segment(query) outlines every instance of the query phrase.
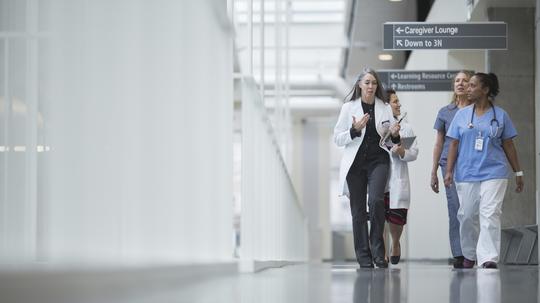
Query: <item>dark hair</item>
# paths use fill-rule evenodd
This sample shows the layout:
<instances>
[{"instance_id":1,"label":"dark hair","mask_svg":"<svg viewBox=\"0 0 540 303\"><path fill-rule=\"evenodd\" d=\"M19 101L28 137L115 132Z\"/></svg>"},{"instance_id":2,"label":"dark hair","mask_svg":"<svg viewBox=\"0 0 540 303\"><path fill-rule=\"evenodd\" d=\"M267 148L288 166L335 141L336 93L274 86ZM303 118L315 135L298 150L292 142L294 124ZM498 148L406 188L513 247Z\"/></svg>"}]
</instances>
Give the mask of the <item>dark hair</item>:
<instances>
[{"instance_id":1,"label":"dark hair","mask_svg":"<svg viewBox=\"0 0 540 303\"><path fill-rule=\"evenodd\" d=\"M482 87L486 87L489 89L488 94L488 98L492 99L492 100L498 95L499 91L499 85L497 76L493 73L485 74L487 73L476 73L472 76L479 78L478 79L482 85Z\"/></svg>"},{"instance_id":2,"label":"dark hair","mask_svg":"<svg viewBox=\"0 0 540 303\"><path fill-rule=\"evenodd\" d=\"M390 88L388 89L386 89L385 94L386 92L387 102L388 103L390 103L391 100L390 99L391 95L397 95L396 91L394 89Z\"/></svg>"},{"instance_id":3,"label":"dark hair","mask_svg":"<svg viewBox=\"0 0 540 303\"><path fill-rule=\"evenodd\" d=\"M466 70L462 70L458 71L453 78L452 85L454 85L456 79L459 74L465 74L470 79L474 75L474 71ZM455 92L453 92L453 94L451 102L452 104L456 104L457 102L457 96Z\"/></svg>"},{"instance_id":4,"label":"dark hair","mask_svg":"<svg viewBox=\"0 0 540 303\"><path fill-rule=\"evenodd\" d=\"M380 99L384 102L387 103L382 84L377 74L374 69L367 67L362 70L362 72L356 77L353 88L351 90L345 97L345 100L350 94L351 96L349 100L349 101L353 101L361 97L361 90L358 84L366 74L370 74L376 79L377 83L377 88L375 92L375 96Z\"/></svg>"}]
</instances>

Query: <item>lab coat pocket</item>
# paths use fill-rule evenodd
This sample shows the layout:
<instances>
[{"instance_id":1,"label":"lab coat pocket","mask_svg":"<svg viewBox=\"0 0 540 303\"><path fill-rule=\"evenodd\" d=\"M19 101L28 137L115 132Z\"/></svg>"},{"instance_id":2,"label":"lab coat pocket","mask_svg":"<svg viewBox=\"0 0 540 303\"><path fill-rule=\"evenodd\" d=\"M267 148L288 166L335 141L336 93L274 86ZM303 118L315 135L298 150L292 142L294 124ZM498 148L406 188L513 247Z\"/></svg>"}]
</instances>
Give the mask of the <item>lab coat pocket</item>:
<instances>
[{"instance_id":1,"label":"lab coat pocket","mask_svg":"<svg viewBox=\"0 0 540 303\"><path fill-rule=\"evenodd\" d=\"M403 179L397 178L391 181L390 188L390 208L394 209L397 208L409 208L410 200L410 187L408 179Z\"/></svg>"},{"instance_id":2,"label":"lab coat pocket","mask_svg":"<svg viewBox=\"0 0 540 303\"><path fill-rule=\"evenodd\" d=\"M408 202L410 199L410 185L408 180L404 179L399 179L399 193L400 191L399 200L401 202Z\"/></svg>"}]
</instances>

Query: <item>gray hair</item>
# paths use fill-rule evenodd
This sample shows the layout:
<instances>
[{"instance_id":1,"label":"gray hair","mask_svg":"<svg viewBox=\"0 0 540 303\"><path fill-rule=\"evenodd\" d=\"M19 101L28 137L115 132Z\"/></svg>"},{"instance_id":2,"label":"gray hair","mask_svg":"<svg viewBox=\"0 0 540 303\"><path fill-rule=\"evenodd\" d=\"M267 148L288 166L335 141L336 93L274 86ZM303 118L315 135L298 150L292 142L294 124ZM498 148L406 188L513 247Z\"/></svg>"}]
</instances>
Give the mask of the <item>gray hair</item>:
<instances>
[{"instance_id":1,"label":"gray hair","mask_svg":"<svg viewBox=\"0 0 540 303\"><path fill-rule=\"evenodd\" d=\"M383 86L375 70L369 67L364 67L355 79L353 87L350 92L346 95L345 100L351 94L349 101L353 101L361 97L361 90L358 84L362 79L362 78L368 74L372 75L376 79L377 83L377 88L375 94L376 97L380 99L384 102L387 102Z\"/></svg>"}]
</instances>

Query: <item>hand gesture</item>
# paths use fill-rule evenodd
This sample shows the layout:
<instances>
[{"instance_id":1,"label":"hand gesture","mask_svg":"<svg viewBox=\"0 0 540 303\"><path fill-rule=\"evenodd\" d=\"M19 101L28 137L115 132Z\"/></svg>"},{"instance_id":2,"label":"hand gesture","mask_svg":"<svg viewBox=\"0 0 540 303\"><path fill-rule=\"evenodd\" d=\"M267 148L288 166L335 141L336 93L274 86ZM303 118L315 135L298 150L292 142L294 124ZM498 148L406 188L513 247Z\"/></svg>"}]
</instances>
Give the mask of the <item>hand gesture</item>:
<instances>
[{"instance_id":1,"label":"hand gesture","mask_svg":"<svg viewBox=\"0 0 540 303\"><path fill-rule=\"evenodd\" d=\"M390 130L392 137L397 137L399 134L399 130L400 132L401 127L399 123L397 123L393 124L390 128Z\"/></svg>"},{"instance_id":2,"label":"hand gesture","mask_svg":"<svg viewBox=\"0 0 540 303\"><path fill-rule=\"evenodd\" d=\"M353 127L358 131L362 130L366 126L368 121L369 121L370 115L366 113L358 120L357 120L355 116L352 116L353 120Z\"/></svg>"},{"instance_id":3,"label":"hand gesture","mask_svg":"<svg viewBox=\"0 0 540 303\"><path fill-rule=\"evenodd\" d=\"M394 144L396 145L392 146L391 151L395 154L402 156L405 152L405 150L401 144Z\"/></svg>"}]
</instances>

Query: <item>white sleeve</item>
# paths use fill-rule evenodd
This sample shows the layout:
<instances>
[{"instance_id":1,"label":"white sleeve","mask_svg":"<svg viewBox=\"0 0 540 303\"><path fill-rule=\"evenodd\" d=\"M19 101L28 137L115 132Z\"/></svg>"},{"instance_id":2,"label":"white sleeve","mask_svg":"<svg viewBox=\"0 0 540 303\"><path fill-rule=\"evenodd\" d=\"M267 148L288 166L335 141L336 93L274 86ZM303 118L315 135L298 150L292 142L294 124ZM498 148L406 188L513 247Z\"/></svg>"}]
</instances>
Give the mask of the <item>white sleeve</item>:
<instances>
[{"instance_id":1,"label":"white sleeve","mask_svg":"<svg viewBox=\"0 0 540 303\"><path fill-rule=\"evenodd\" d=\"M412 144L410 148L409 149L405 149L404 157L399 159L406 162L410 162L416 160L419 152L417 145L418 137ZM414 132L408 123L407 126L403 133L404 138L405 137L411 137L415 136Z\"/></svg>"},{"instance_id":2,"label":"white sleeve","mask_svg":"<svg viewBox=\"0 0 540 303\"><path fill-rule=\"evenodd\" d=\"M334 128L334 133L333 137L334 141L337 146L345 146L353 141L350 134L350 129L351 125L349 125L349 109L350 105L346 102L342 107L335 127Z\"/></svg>"}]
</instances>

